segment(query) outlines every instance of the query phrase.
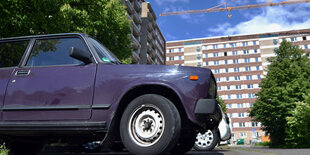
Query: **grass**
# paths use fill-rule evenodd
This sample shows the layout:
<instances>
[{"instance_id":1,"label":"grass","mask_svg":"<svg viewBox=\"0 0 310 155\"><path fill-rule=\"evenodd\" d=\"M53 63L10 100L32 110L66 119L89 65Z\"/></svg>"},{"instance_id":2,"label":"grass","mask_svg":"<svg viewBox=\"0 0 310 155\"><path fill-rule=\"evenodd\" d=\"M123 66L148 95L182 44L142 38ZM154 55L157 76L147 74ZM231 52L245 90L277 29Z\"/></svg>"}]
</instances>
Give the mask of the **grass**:
<instances>
[{"instance_id":1,"label":"grass","mask_svg":"<svg viewBox=\"0 0 310 155\"><path fill-rule=\"evenodd\" d=\"M256 144L254 145L256 146L270 146L270 142L261 142Z\"/></svg>"},{"instance_id":2,"label":"grass","mask_svg":"<svg viewBox=\"0 0 310 155\"><path fill-rule=\"evenodd\" d=\"M6 147L4 142L1 146L0 144L0 155L8 155L9 151Z\"/></svg>"}]
</instances>

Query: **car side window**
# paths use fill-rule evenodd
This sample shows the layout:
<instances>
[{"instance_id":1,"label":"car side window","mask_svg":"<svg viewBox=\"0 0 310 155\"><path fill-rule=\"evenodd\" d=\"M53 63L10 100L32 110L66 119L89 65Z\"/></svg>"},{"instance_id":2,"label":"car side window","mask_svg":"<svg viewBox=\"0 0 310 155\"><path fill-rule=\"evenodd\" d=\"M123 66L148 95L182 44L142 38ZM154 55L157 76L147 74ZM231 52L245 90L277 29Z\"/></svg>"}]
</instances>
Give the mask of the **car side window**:
<instances>
[{"instance_id":1,"label":"car side window","mask_svg":"<svg viewBox=\"0 0 310 155\"><path fill-rule=\"evenodd\" d=\"M4 42L0 42L0 68L9 67L13 67L18 66L19 63L29 43L29 40L23 40L25 41L20 41Z\"/></svg>"},{"instance_id":2,"label":"car side window","mask_svg":"<svg viewBox=\"0 0 310 155\"><path fill-rule=\"evenodd\" d=\"M72 47L78 48L86 52L89 52L85 46L80 38L60 38L56 39L40 39L36 40L35 44L32 50L26 65L31 67L34 66L48 66L69 65L79 65L83 64L83 62L74 58L70 57L70 52Z\"/></svg>"}]
</instances>

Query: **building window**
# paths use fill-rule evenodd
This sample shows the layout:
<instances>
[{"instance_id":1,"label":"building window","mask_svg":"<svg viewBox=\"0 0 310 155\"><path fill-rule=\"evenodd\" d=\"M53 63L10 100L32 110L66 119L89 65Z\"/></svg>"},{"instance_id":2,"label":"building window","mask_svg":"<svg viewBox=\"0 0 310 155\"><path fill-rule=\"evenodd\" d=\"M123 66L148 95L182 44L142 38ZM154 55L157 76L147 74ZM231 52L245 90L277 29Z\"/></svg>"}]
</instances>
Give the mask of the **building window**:
<instances>
[{"instance_id":1,"label":"building window","mask_svg":"<svg viewBox=\"0 0 310 155\"><path fill-rule=\"evenodd\" d=\"M235 80L237 81L240 80L240 76L235 76Z\"/></svg>"},{"instance_id":2,"label":"building window","mask_svg":"<svg viewBox=\"0 0 310 155\"><path fill-rule=\"evenodd\" d=\"M234 72L239 72L239 68L234 68Z\"/></svg>"},{"instance_id":3,"label":"building window","mask_svg":"<svg viewBox=\"0 0 310 155\"><path fill-rule=\"evenodd\" d=\"M256 45L256 41L253 41L253 45Z\"/></svg>"},{"instance_id":4,"label":"building window","mask_svg":"<svg viewBox=\"0 0 310 155\"><path fill-rule=\"evenodd\" d=\"M278 43L276 39L273 39L273 44L276 45L278 44L276 43Z\"/></svg>"},{"instance_id":5,"label":"building window","mask_svg":"<svg viewBox=\"0 0 310 155\"><path fill-rule=\"evenodd\" d=\"M221 87L217 87L217 90L221 90Z\"/></svg>"},{"instance_id":6,"label":"building window","mask_svg":"<svg viewBox=\"0 0 310 155\"><path fill-rule=\"evenodd\" d=\"M224 52L224 56L227 56L227 52Z\"/></svg>"},{"instance_id":7,"label":"building window","mask_svg":"<svg viewBox=\"0 0 310 155\"><path fill-rule=\"evenodd\" d=\"M251 93L249 93L248 96L248 98L254 98L255 96L255 94Z\"/></svg>"},{"instance_id":8,"label":"building window","mask_svg":"<svg viewBox=\"0 0 310 155\"><path fill-rule=\"evenodd\" d=\"M216 81L219 82L220 82L220 78L216 78Z\"/></svg>"},{"instance_id":9,"label":"building window","mask_svg":"<svg viewBox=\"0 0 310 155\"><path fill-rule=\"evenodd\" d=\"M244 63L249 63L250 61L249 57L248 59L247 57L245 60L244 58Z\"/></svg>"},{"instance_id":10,"label":"building window","mask_svg":"<svg viewBox=\"0 0 310 155\"><path fill-rule=\"evenodd\" d=\"M296 37L292 37L294 38L290 38L291 42L293 42L297 40Z\"/></svg>"},{"instance_id":11,"label":"building window","mask_svg":"<svg viewBox=\"0 0 310 155\"><path fill-rule=\"evenodd\" d=\"M182 52L182 48L179 48L179 52Z\"/></svg>"},{"instance_id":12,"label":"building window","mask_svg":"<svg viewBox=\"0 0 310 155\"><path fill-rule=\"evenodd\" d=\"M242 99L242 94L236 94L236 98L238 99Z\"/></svg>"},{"instance_id":13,"label":"building window","mask_svg":"<svg viewBox=\"0 0 310 155\"><path fill-rule=\"evenodd\" d=\"M304 48L307 49L308 49L308 45L304 45Z\"/></svg>"},{"instance_id":14,"label":"building window","mask_svg":"<svg viewBox=\"0 0 310 155\"><path fill-rule=\"evenodd\" d=\"M208 66L210 64L207 62L205 62L205 65Z\"/></svg>"},{"instance_id":15,"label":"building window","mask_svg":"<svg viewBox=\"0 0 310 155\"><path fill-rule=\"evenodd\" d=\"M236 85L236 87L235 85L236 89L241 89L241 85Z\"/></svg>"},{"instance_id":16,"label":"building window","mask_svg":"<svg viewBox=\"0 0 310 155\"><path fill-rule=\"evenodd\" d=\"M248 84L247 87L249 89L253 88L253 84Z\"/></svg>"},{"instance_id":17,"label":"building window","mask_svg":"<svg viewBox=\"0 0 310 155\"><path fill-rule=\"evenodd\" d=\"M226 48L226 44L223 44L223 47Z\"/></svg>"},{"instance_id":18,"label":"building window","mask_svg":"<svg viewBox=\"0 0 310 155\"><path fill-rule=\"evenodd\" d=\"M182 60L182 56L179 56L179 60Z\"/></svg>"},{"instance_id":19,"label":"building window","mask_svg":"<svg viewBox=\"0 0 310 155\"><path fill-rule=\"evenodd\" d=\"M256 122L251 122L252 127L258 127L258 123Z\"/></svg>"},{"instance_id":20,"label":"building window","mask_svg":"<svg viewBox=\"0 0 310 155\"><path fill-rule=\"evenodd\" d=\"M258 58L255 58L255 62L258 62Z\"/></svg>"},{"instance_id":21,"label":"building window","mask_svg":"<svg viewBox=\"0 0 310 155\"><path fill-rule=\"evenodd\" d=\"M205 45L204 47L203 45L203 50L207 50L207 45Z\"/></svg>"},{"instance_id":22,"label":"building window","mask_svg":"<svg viewBox=\"0 0 310 155\"><path fill-rule=\"evenodd\" d=\"M244 50L243 53L245 54L249 54L249 50Z\"/></svg>"},{"instance_id":23,"label":"building window","mask_svg":"<svg viewBox=\"0 0 310 155\"><path fill-rule=\"evenodd\" d=\"M218 53L213 53L213 57L218 57Z\"/></svg>"},{"instance_id":24,"label":"building window","mask_svg":"<svg viewBox=\"0 0 310 155\"><path fill-rule=\"evenodd\" d=\"M208 58L208 54L205 54L205 58Z\"/></svg>"},{"instance_id":25,"label":"building window","mask_svg":"<svg viewBox=\"0 0 310 155\"><path fill-rule=\"evenodd\" d=\"M236 47L236 43L230 43L231 48L232 47Z\"/></svg>"},{"instance_id":26,"label":"building window","mask_svg":"<svg viewBox=\"0 0 310 155\"><path fill-rule=\"evenodd\" d=\"M219 61L214 61L214 65L219 65Z\"/></svg>"},{"instance_id":27,"label":"building window","mask_svg":"<svg viewBox=\"0 0 310 155\"><path fill-rule=\"evenodd\" d=\"M227 74L229 71L229 69L227 68L225 70Z\"/></svg>"},{"instance_id":28,"label":"building window","mask_svg":"<svg viewBox=\"0 0 310 155\"><path fill-rule=\"evenodd\" d=\"M172 61L174 60L174 57L169 57L169 60Z\"/></svg>"},{"instance_id":29,"label":"building window","mask_svg":"<svg viewBox=\"0 0 310 155\"><path fill-rule=\"evenodd\" d=\"M261 67L257 66L256 65L256 70L261 70L259 68Z\"/></svg>"},{"instance_id":30,"label":"building window","mask_svg":"<svg viewBox=\"0 0 310 155\"><path fill-rule=\"evenodd\" d=\"M233 62L234 64L238 64L238 59L234 59Z\"/></svg>"},{"instance_id":31,"label":"building window","mask_svg":"<svg viewBox=\"0 0 310 155\"><path fill-rule=\"evenodd\" d=\"M240 122L239 125L239 127L245 127L245 122Z\"/></svg>"},{"instance_id":32,"label":"building window","mask_svg":"<svg viewBox=\"0 0 310 155\"><path fill-rule=\"evenodd\" d=\"M197 56L197 60L200 60L201 59L201 55L199 53Z\"/></svg>"},{"instance_id":33,"label":"building window","mask_svg":"<svg viewBox=\"0 0 310 155\"><path fill-rule=\"evenodd\" d=\"M252 107L253 107L253 103L250 103L249 106Z\"/></svg>"},{"instance_id":34,"label":"building window","mask_svg":"<svg viewBox=\"0 0 310 155\"><path fill-rule=\"evenodd\" d=\"M198 62L197 65L197 67L201 67L201 62Z\"/></svg>"},{"instance_id":35,"label":"building window","mask_svg":"<svg viewBox=\"0 0 310 155\"><path fill-rule=\"evenodd\" d=\"M238 113L238 117L244 117L244 113Z\"/></svg>"},{"instance_id":36,"label":"building window","mask_svg":"<svg viewBox=\"0 0 310 155\"><path fill-rule=\"evenodd\" d=\"M232 118L233 118L233 117L232 113L229 113L229 117ZM232 124L233 124L233 123L232 122Z\"/></svg>"},{"instance_id":37,"label":"building window","mask_svg":"<svg viewBox=\"0 0 310 155\"><path fill-rule=\"evenodd\" d=\"M261 79L261 75L257 75L257 79Z\"/></svg>"},{"instance_id":38,"label":"building window","mask_svg":"<svg viewBox=\"0 0 310 155\"><path fill-rule=\"evenodd\" d=\"M240 132L240 138L246 138L247 136L246 132Z\"/></svg>"},{"instance_id":39,"label":"building window","mask_svg":"<svg viewBox=\"0 0 310 155\"><path fill-rule=\"evenodd\" d=\"M254 53L257 53L257 49L254 49Z\"/></svg>"},{"instance_id":40,"label":"building window","mask_svg":"<svg viewBox=\"0 0 310 155\"><path fill-rule=\"evenodd\" d=\"M232 55L238 55L238 52L236 51L232 51Z\"/></svg>"},{"instance_id":41,"label":"building window","mask_svg":"<svg viewBox=\"0 0 310 155\"><path fill-rule=\"evenodd\" d=\"M227 90L230 90L230 86L227 86Z\"/></svg>"},{"instance_id":42,"label":"building window","mask_svg":"<svg viewBox=\"0 0 310 155\"><path fill-rule=\"evenodd\" d=\"M213 49L217 49L218 47L218 45L213 45Z\"/></svg>"},{"instance_id":43,"label":"building window","mask_svg":"<svg viewBox=\"0 0 310 155\"><path fill-rule=\"evenodd\" d=\"M248 46L248 42L242 42L243 46Z\"/></svg>"},{"instance_id":44,"label":"building window","mask_svg":"<svg viewBox=\"0 0 310 155\"><path fill-rule=\"evenodd\" d=\"M227 108L230 108L228 109L232 108L232 105L231 104L227 104Z\"/></svg>"},{"instance_id":45,"label":"building window","mask_svg":"<svg viewBox=\"0 0 310 155\"><path fill-rule=\"evenodd\" d=\"M197 46L196 51L199 52L200 52L200 46Z\"/></svg>"},{"instance_id":46,"label":"building window","mask_svg":"<svg viewBox=\"0 0 310 155\"><path fill-rule=\"evenodd\" d=\"M303 39L304 41L307 40L306 36L304 36Z\"/></svg>"},{"instance_id":47,"label":"building window","mask_svg":"<svg viewBox=\"0 0 310 155\"><path fill-rule=\"evenodd\" d=\"M245 67L246 72L247 71L251 71L251 67Z\"/></svg>"},{"instance_id":48,"label":"building window","mask_svg":"<svg viewBox=\"0 0 310 155\"><path fill-rule=\"evenodd\" d=\"M174 51L174 49L169 49L169 53L173 53Z\"/></svg>"},{"instance_id":49,"label":"building window","mask_svg":"<svg viewBox=\"0 0 310 155\"><path fill-rule=\"evenodd\" d=\"M219 69L215 69L214 72L215 74L219 73Z\"/></svg>"},{"instance_id":50,"label":"building window","mask_svg":"<svg viewBox=\"0 0 310 155\"><path fill-rule=\"evenodd\" d=\"M252 75L247 75L246 78L246 80L252 80Z\"/></svg>"},{"instance_id":51,"label":"building window","mask_svg":"<svg viewBox=\"0 0 310 155\"><path fill-rule=\"evenodd\" d=\"M228 60L225 60L225 64L228 64Z\"/></svg>"},{"instance_id":52,"label":"building window","mask_svg":"<svg viewBox=\"0 0 310 155\"><path fill-rule=\"evenodd\" d=\"M231 95L227 95L227 99L231 99Z\"/></svg>"},{"instance_id":53,"label":"building window","mask_svg":"<svg viewBox=\"0 0 310 155\"><path fill-rule=\"evenodd\" d=\"M243 104L241 103L242 104L237 104L238 109L239 108L243 108Z\"/></svg>"}]
</instances>

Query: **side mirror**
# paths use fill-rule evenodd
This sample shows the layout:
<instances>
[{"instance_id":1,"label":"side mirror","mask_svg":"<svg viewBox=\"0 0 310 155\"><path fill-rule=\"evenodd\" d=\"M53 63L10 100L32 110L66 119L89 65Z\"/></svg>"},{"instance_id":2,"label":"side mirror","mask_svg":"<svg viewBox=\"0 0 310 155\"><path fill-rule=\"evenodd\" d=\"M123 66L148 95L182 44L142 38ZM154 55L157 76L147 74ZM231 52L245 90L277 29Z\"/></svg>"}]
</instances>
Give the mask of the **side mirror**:
<instances>
[{"instance_id":1,"label":"side mirror","mask_svg":"<svg viewBox=\"0 0 310 155\"><path fill-rule=\"evenodd\" d=\"M70 55L71 57L81 61L85 63L86 64L92 63L92 57L91 59L92 55L90 53L83 50L75 47L71 47L70 50Z\"/></svg>"}]
</instances>

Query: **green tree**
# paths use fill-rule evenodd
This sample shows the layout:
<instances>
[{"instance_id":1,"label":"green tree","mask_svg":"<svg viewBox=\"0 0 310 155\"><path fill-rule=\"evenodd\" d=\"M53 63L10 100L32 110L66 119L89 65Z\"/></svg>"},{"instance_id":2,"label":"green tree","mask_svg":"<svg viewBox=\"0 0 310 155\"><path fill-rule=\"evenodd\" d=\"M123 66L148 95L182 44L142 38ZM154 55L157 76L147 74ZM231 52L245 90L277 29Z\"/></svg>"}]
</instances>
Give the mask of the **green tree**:
<instances>
[{"instance_id":1,"label":"green tree","mask_svg":"<svg viewBox=\"0 0 310 155\"><path fill-rule=\"evenodd\" d=\"M221 107L223 112L226 113L226 105L223 99L219 98L218 94L217 97L218 98L216 98L219 103L219 104Z\"/></svg>"},{"instance_id":2,"label":"green tree","mask_svg":"<svg viewBox=\"0 0 310 155\"><path fill-rule=\"evenodd\" d=\"M286 128L287 130L287 122L286 118L291 115L291 110L295 108L296 105L295 102L304 101L304 95L309 93L310 87L309 80L310 82L310 65L308 60L307 55L304 54L305 52L296 46L294 46L289 42L283 41L278 49L274 50L276 55L277 56L267 59L272 64L268 65L267 74L265 78L261 82L261 91L255 95L258 97L249 115L254 118L255 121L261 122L265 131L270 134L271 144L274 145L281 145L285 144L285 140L287 137Z\"/></svg>"},{"instance_id":3,"label":"green tree","mask_svg":"<svg viewBox=\"0 0 310 155\"><path fill-rule=\"evenodd\" d=\"M130 57L132 45L129 35L131 33L129 20L126 14L125 6L121 4L121 0L45 0L7 0L0 3L0 38L18 36L42 34L67 33L72 32L77 32L89 34L97 39L112 51L113 51L118 58L123 59Z\"/></svg>"},{"instance_id":4,"label":"green tree","mask_svg":"<svg viewBox=\"0 0 310 155\"><path fill-rule=\"evenodd\" d=\"M302 102L296 102L296 108L292 110L292 116L287 117L288 127L286 131L287 131L288 136L286 140L290 146L295 147L304 147L309 148L310 146L310 140L309 142L310 136L310 94L308 94L306 98L306 101Z\"/></svg>"}]
</instances>

